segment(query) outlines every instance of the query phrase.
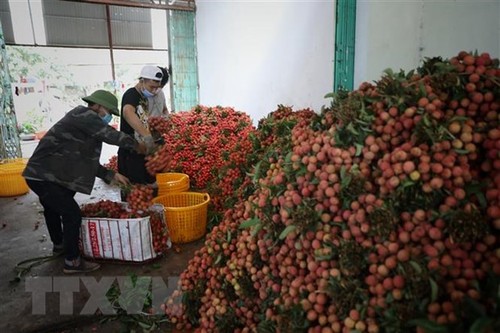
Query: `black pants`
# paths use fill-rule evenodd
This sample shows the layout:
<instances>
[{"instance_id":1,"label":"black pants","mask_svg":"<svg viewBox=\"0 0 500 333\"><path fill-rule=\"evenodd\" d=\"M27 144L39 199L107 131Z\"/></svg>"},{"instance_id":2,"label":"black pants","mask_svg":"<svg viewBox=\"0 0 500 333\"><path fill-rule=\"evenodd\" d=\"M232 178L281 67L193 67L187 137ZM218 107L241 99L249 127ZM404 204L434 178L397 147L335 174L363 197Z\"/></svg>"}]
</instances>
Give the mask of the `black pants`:
<instances>
[{"instance_id":1,"label":"black pants","mask_svg":"<svg viewBox=\"0 0 500 333\"><path fill-rule=\"evenodd\" d=\"M145 166L145 155L138 154L132 151L120 148L118 151L118 172L125 176L129 179L131 183L136 184L151 184L155 182L155 177L149 174ZM121 197L122 201L126 200L126 195L122 190Z\"/></svg>"},{"instance_id":2,"label":"black pants","mask_svg":"<svg viewBox=\"0 0 500 333\"><path fill-rule=\"evenodd\" d=\"M45 220L51 240L55 244L59 244L63 243L66 255L66 259L71 260L78 258L80 255L79 244L80 230L82 219L80 207L74 198L75 192L55 183L46 181L36 181L27 179L27 184L38 196L40 202L44 209L44 214Z\"/></svg>"}]
</instances>

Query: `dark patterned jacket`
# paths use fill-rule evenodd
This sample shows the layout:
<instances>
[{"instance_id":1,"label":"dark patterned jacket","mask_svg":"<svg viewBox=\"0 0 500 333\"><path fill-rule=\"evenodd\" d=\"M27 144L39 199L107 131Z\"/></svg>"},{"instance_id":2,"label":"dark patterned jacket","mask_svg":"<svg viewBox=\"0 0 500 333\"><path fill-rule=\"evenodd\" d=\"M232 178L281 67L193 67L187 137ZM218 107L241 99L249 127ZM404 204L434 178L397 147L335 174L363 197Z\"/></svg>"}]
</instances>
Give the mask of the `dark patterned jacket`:
<instances>
[{"instance_id":1,"label":"dark patterned jacket","mask_svg":"<svg viewBox=\"0 0 500 333\"><path fill-rule=\"evenodd\" d=\"M133 150L137 147L138 142L131 136L116 130L103 122L97 113L84 106L79 106L70 111L49 130L40 141L29 161L22 175L27 179L49 181L54 182L74 191L89 194L92 190L96 176L102 179L109 184L115 175L114 171L104 168L99 162L103 142L113 145Z\"/></svg>"}]
</instances>

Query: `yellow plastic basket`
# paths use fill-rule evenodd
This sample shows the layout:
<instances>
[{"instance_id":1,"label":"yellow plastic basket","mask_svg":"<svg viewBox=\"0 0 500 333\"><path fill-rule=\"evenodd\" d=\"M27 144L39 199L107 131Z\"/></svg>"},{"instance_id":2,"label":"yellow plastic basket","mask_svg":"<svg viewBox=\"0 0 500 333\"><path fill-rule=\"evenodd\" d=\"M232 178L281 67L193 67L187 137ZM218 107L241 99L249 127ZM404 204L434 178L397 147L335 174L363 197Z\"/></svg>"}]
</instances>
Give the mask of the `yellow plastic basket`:
<instances>
[{"instance_id":1,"label":"yellow plastic basket","mask_svg":"<svg viewBox=\"0 0 500 333\"><path fill-rule=\"evenodd\" d=\"M0 161L0 196L4 197L21 195L29 192L29 188L25 180L21 175L25 168L27 163L27 159L12 159L10 160L4 160Z\"/></svg>"},{"instance_id":2,"label":"yellow plastic basket","mask_svg":"<svg viewBox=\"0 0 500 333\"><path fill-rule=\"evenodd\" d=\"M160 196L171 193L184 192L190 189L190 184L189 177L187 174L179 173L158 173L156 176L156 181L158 185L158 196Z\"/></svg>"},{"instance_id":3,"label":"yellow plastic basket","mask_svg":"<svg viewBox=\"0 0 500 333\"><path fill-rule=\"evenodd\" d=\"M193 241L203 237L206 231L207 217L207 210L210 197L208 193L186 192L181 192L177 193L171 193L154 198L152 202L164 205L165 216L172 243L185 243Z\"/></svg>"}]
</instances>

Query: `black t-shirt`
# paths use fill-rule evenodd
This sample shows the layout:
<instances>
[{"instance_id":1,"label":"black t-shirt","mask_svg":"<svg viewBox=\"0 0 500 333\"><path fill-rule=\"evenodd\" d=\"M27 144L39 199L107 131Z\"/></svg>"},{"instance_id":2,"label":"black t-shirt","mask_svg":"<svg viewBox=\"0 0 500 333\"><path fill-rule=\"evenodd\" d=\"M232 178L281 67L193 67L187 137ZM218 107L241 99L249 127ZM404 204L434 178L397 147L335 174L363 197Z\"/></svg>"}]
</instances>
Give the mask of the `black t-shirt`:
<instances>
[{"instance_id":1,"label":"black t-shirt","mask_svg":"<svg viewBox=\"0 0 500 333\"><path fill-rule=\"evenodd\" d=\"M139 184L149 184L155 182L155 177L150 175L147 171L145 165L145 156L138 153L120 148L118 151L118 172L123 175L129 178L132 183ZM147 118L148 114L147 109L147 100L133 87L125 92L122 98L122 107L120 121L120 130L125 133L129 134L138 138L134 130L125 119L123 115L123 107L128 104L134 106L136 114L147 128Z\"/></svg>"},{"instance_id":2,"label":"black t-shirt","mask_svg":"<svg viewBox=\"0 0 500 333\"><path fill-rule=\"evenodd\" d=\"M147 105L147 99L140 94L135 87L131 87L123 95L121 103L122 107L120 119L120 130L130 135L134 135L134 129L130 126L126 120L123 115L123 109L127 104L131 105L135 108L135 112L145 127L148 127L147 122L148 118Z\"/></svg>"}]
</instances>

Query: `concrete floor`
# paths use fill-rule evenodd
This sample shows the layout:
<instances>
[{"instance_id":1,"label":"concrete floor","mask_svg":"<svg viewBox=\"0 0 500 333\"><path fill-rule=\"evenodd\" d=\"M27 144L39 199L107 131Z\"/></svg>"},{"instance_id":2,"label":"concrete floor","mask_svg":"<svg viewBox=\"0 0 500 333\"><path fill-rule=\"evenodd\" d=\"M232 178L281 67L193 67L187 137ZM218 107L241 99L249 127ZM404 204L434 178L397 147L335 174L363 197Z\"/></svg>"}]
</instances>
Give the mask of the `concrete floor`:
<instances>
[{"instance_id":1,"label":"concrete floor","mask_svg":"<svg viewBox=\"0 0 500 333\"><path fill-rule=\"evenodd\" d=\"M38 257L51 255L52 247L43 218L42 209L35 194L31 192L21 196L0 198L0 332L8 333L37 332L124 332L117 322L102 325L97 322L103 317L84 314L85 307L89 303L91 298L85 284L78 278L80 285L79 291L61 298L70 303L60 306L60 292L50 292L45 294L45 300L36 298L30 290L31 283L43 280L52 282L55 290L57 283L54 278L63 277L63 258L61 257L32 268L19 282L9 282L16 277L15 267L21 261ZM184 269L196 250L202 246L203 239L194 242L178 245L175 252L173 248L164 256L147 263L117 263L103 262L100 270L83 275L95 281L100 281L104 277L113 278L134 274L141 277L160 278L167 283L169 292L174 288L167 281L174 281ZM119 191L98 179L91 196L78 194L76 198L79 203L93 202L103 199L119 201Z\"/></svg>"}]
</instances>

